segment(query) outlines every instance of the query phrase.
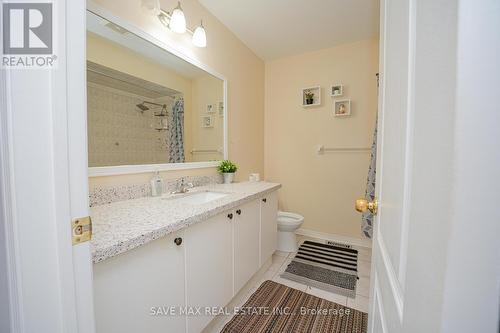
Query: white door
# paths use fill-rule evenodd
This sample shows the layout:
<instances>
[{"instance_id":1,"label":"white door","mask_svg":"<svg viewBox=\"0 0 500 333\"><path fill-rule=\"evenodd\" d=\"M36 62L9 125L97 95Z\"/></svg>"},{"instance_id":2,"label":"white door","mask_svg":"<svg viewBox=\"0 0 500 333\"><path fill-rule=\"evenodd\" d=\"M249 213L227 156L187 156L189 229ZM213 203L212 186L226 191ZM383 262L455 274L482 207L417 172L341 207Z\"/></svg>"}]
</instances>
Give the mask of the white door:
<instances>
[{"instance_id":1,"label":"white door","mask_svg":"<svg viewBox=\"0 0 500 333\"><path fill-rule=\"evenodd\" d=\"M186 306L195 308L201 307L202 312L188 314L187 329L188 333L198 333L214 318L210 313L204 314L205 307L223 307L229 302L233 294L233 257L232 224L234 220L234 211L226 214L220 214L204 222L186 228L184 240L186 255Z\"/></svg>"},{"instance_id":2,"label":"white door","mask_svg":"<svg viewBox=\"0 0 500 333\"><path fill-rule=\"evenodd\" d=\"M410 0L381 1L381 16L379 72L379 100L377 154L376 197L380 204L379 210L374 222L373 248L370 301L369 332L402 332L403 312L403 292L405 284L408 226L407 207L411 151L411 111L410 98L411 67L410 46L413 41L410 28Z\"/></svg>"},{"instance_id":3,"label":"white door","mask_svg":"<svg viewBox=\"0 0 500 333\"><path fill-rule=\"evenodd\" d=\"M498 69L498 27L500 8L498 1L459 2L451 0L381 0L379 72L380 70L376 195L379 202L379 210L374 222L374 231L368 332L402 333L418 332L496 332L498 325L498 240L498 216L486 208L486 198L496 197L498 190L490 176L497 173L499 161L491 151L498 151L498 74L489 72Z\"/></svg>"},{"instance_id":4,"label":"white door","mask_svg":"<svg viewBox=\"0 0 500 333\"><path fill-rule=\"evenodd\" d=\"M259 200L255 200L235 209L234 234L234 295L238 292L259 268L259 253L260 225L260 205Z\"/></svg>"},{"instance_id":5,"label":"white door","mask_svg":"<svg viewBox=\"0 0 500 333\"><path fill-rule=\"evenodd\" d=\"M414 69L415 47L415 0L410 0L381 0L379 67L379 96L376 197L380 204L378 213L374 222L374 231L369 316L369 332L404 332L404 323L408 306L408 300L405 294L407 273L410 212L410 201L412 197L412 167L414 154L413 135L415 129L413 100L415 74ZM420 235L411 235L413 242L426 242ZM414 326L415 332L420 329Z\"/></svg>"}]
</instances>

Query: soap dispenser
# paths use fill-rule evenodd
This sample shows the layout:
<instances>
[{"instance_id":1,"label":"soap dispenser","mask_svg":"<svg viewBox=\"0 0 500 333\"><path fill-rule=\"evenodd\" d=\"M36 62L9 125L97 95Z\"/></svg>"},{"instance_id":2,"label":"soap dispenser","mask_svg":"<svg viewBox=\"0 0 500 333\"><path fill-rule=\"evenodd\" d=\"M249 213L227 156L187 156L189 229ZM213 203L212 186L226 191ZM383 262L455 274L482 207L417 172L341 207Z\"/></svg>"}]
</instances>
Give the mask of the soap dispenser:
<instances>
[{"instance_id":1,"label":"soap dispenser","mask_svg":"<svg viewBox=\"0 0 500 333\"><path fill-rule=\"evenodd\" d=\"M163 192L163 180L160 176L159 171L156 171L155 175L152 177L151 182L151 188L152 196L154 197L161 196Z\"/></svg>"}]
</instances>

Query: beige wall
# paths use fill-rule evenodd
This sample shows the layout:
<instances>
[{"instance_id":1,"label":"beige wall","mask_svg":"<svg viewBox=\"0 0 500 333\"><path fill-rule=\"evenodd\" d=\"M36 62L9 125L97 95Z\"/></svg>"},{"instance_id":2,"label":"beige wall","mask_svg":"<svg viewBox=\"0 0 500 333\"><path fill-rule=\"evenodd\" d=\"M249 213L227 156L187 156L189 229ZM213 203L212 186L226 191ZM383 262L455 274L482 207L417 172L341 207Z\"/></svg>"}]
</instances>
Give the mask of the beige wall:
<instances>
[{"instance_id":1,"label":"beige wall","mask_svg":"<svg viewBox=\"0 0 500 333\"><path fill-rule=\"evenodd\" d=\"M360 215L353 210L354 200L364 194L370 153L333 153L319 155L314 151L319 144L328 147L370 147L375 121L377 105L376 75L378 66L378 40L368 40L280 59L266 63L265 78L265 170L266 178L284 184L280 193L280 209L304 214L305 220L303 228L321 232L360 238ZM329 85L338 83L344 84L344 98L351 99L352 116L340 118L333 117L333 99L329 95ZM322 106L314 108L301 108L301 88L316 85L322 86Z\"/></svg>"},{"instance_id":2,"label":"beige wall","mask_svg":"<svg viewBox=\"0 0 500 333\"><path fill-rule=\"evenodd\" d=\"M195 26L202 19L207 32L208 45L205 49L194 47L188 34L179 35L169 31L155 18L142 11L139 0L125 0L121 1L107 0L95 0L94 3L147 32L157 39L174 47L188 56L205 64L226 77L228 81L228 98L229 158L235 161L239 166L237 179L247 179L249 173L256 172L264 173L264 63L248 48L211 14L195 0L183 0L182 5L187 21L188 26ZM142 174L129 176L101 177L90 179L90 185L107 184L117 184L146 181L150 179L151 174ZM206 170L175 172L164 173L164 176L169 178L180 175L205 174L216 172L214 168ZM176 1L161 1L162 8L169 9L176 7Z\"/></svg>"},{"instance_id":3,"label":"beige wall","mask_svg":"<svg viewBox=\"0 0 500 333\"><path fill-rule=\"evenodd\" d=\"M193 104L192 121L191 127L194 129L192 135L192 141L193 149L202 150L215 150L223 148L223 122L224 118L219 115L219 103L223 101L223 85L220 80L210 75L205 75L192 79ZM191 155L192 161L220 160L223 155L216 153L200 153ZM211 116L213 120L213 127L205 128L201 126L203 116ZM207 109L207 105L212 105L213 111L208 114Z\"/></svg>"}]
</instances>

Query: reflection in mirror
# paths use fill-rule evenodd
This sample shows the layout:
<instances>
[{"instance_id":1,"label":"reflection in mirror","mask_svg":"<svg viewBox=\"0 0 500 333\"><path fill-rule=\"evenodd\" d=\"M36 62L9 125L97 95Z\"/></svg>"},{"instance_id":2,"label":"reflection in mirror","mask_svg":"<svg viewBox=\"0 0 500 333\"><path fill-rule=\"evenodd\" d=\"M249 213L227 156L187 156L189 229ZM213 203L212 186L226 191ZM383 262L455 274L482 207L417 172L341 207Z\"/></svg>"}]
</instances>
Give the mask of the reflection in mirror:
<instances>
[{"instance_id":1,"label":"reflection in mirror","mask_svg":"<svg viewBox=\"0 0 500 333\"><path fill-rule=\"evenodd\" d=\"M90 12L87 12L87 96L89 167L195 162L221 160L223 156L224 138L224 81L118 26Z\"/></svg>"}]
</instances>

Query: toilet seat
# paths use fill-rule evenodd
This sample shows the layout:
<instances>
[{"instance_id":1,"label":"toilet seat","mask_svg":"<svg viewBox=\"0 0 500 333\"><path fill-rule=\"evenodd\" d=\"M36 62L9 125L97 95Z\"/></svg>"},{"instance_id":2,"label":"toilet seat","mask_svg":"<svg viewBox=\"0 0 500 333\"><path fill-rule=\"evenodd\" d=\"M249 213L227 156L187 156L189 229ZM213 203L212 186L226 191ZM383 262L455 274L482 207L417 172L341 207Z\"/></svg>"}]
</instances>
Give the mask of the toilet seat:
<instances>
[{"instance_id":1,"label":"toilet seat","mask_svg":"<svg viewBox=\"0 0 500 333\"><path fill-rule=\"evenodd\" d=\"M289 212L285 212L279 211L278 214L277 223L278 221L278 226L287 226L291 227L294 226L298 226L303 223L304 217L298 214Z\"/></svg>"}]
</instances>

